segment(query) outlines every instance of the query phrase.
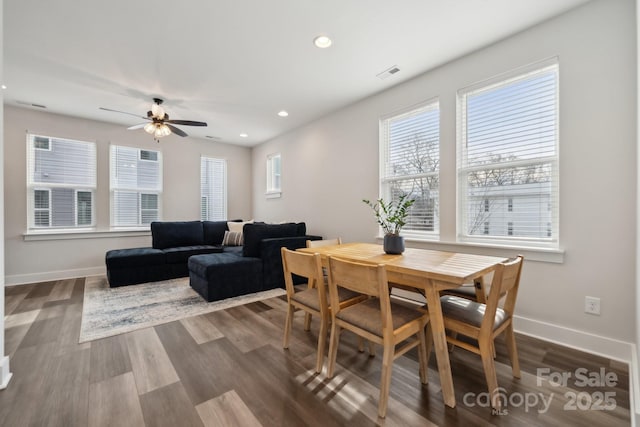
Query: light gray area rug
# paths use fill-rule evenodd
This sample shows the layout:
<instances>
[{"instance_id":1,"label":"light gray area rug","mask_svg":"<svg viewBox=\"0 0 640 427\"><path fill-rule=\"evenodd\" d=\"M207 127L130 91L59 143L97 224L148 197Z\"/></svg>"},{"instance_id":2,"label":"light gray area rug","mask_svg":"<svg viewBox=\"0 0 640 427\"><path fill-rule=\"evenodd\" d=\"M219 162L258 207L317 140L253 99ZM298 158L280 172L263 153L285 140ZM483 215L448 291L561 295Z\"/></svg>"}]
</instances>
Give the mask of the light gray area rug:
<instances>
[{"instance_id":1,"label":"light gray area rug","mask_svg":"<svg viewBox=\"0 0 640 427\"><path fill-rule=\"evenodd\" d=\"M279 288L208 303L189 286L189 278L183 278L114 288L110 288L105 276L93 276L86 279L80 337L79 343L95 340L206 313L233 307L286 294L285 290Z\"/></svg>"}]
</instances>

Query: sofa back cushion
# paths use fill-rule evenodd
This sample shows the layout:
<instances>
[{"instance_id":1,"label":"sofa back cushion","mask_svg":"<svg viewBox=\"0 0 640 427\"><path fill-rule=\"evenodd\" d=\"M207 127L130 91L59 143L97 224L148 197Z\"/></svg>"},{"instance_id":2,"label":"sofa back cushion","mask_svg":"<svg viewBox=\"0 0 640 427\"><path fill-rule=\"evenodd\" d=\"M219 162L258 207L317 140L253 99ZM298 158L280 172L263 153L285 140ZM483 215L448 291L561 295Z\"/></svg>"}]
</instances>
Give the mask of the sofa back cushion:
<instances>
[{"instance_id":1,"label":"sofa back cushion","mask_svg":"<svg viewBox=\"0 0 640 427\"><path fill-rule=\"evenodd\" d=\"M152 242L153 249L163 249L175 247L185 246L204 245L204 239L203 226L201 221L170 221L166 222L151 222Z\"/></svg>"},{"instance_id":2,"label":"sofa back cushion","mask_svg":"<svg viewBox=\"0 0 640 427\"><path fill-rule=\"evenodd\" d=\"M243 256L248 257L260 257L260 244L261 240L271 238L294 237L299 236L300 229L298 224L292 223L288 223L286 224L245 224L243 231L244 243L243 252Z\"/></svg>"}]
</instances>

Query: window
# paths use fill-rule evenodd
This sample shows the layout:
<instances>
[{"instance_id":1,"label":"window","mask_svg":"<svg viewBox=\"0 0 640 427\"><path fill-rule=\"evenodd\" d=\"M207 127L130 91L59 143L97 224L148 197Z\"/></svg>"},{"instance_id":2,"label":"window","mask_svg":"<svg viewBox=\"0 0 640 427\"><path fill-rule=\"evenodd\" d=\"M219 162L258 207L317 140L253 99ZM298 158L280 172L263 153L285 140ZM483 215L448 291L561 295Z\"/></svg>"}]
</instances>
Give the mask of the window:
<instances>
[{"instance_id":1,"label":"window","mask_svg":"<svg viewBox=\"0 0 640 427\"><path fill-rule=\"evenodd\" d=\"M407 195L415 200L403 231L403 235L436 236L439 231L439 120L439 101L432 101L380 119L380 176L381 198L397 201L401 195Z\"/></svg>"},{"instance_id":2,"label":"window","mask_svg":"<svg viewBox=\"0 0 640 427\"><path fill-rule=\"evenodd\" d=\"M267 156L267 188L266 192L268 197L280 197L281 193L281 155L278 153Z\"/></svg>"},{"instance_id":3,"label":"window","mask_svg":"<svg viewBox=\"0 0 640 427\"><path fill-rule=\"evenodd\" d=\"M110 147L111 185L111 224L115 227L141 227L161 219L162 173L162 159L161 152L113 145Z\"/></svg>"},{"instance_id":4,"label":"window","mask_svg":"<svg viewBox=\"0 0 640 427\"><path fill-rule=\"evenodd\" d=\"M223 159L201 157L201 220L227 220L226 167L226 161Z\"/></svg>"},{"instance_id":5,"label":"window","mask_svg":"<svg viewBox=\"0 0 640 427\"><path fill-rule=\"evenodd\" d=\"M59 229L89 227L94 226L94 197L96 186L96 143L79 141L36 135L27 135L27 160L28 166L27 193L28 229Z\"/></svg>"},{"instance_id":6,"label":"window","mask_svg":"<svg viewBox=\"0 0 640 427\"><path fill-rule=\"evenodd\" d=\"M488 236L482 236L483 240L515 242L537 246L558 247L558 65L555 59L515 73L458 91L458 210L458 235L461 240L470 241L479 240L476 236L487 234L486 223L491 222L492 226ZM518 222L518 229L508 226L508 222ZM492 200L487 210L487 200Z\"/></svg>"}]
</instances>

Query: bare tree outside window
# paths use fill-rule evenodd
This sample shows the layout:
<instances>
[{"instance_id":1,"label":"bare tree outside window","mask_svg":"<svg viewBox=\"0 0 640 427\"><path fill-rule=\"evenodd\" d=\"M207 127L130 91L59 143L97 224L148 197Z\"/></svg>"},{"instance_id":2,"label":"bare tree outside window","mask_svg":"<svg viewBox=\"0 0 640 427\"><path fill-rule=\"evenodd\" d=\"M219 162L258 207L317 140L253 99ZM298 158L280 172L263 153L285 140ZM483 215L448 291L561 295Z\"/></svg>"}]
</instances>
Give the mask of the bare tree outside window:
<instances>
[{"instance_id":1,"label":"bare tree outside window","mask_svg":"<svg viewBox=\"0 0 640 427\"><path fill-rule=\"evenodd\" d=\"M438 210L439 188L439 109L437 102L423 106L381 121L381 141L384 153L383 158L382 195L385 199L397 201L403 196L415 200L403 230L410 233L436 233L439 228Z\"/></svg>"},{"instance_id":2,"label":"bare tree outside window","mask_svg":"<svg viewBox=\"0 0 640 427\"><path fill-rule=\"evenodd\" d=\"M558 70L557 63L552 63L513 77L459 90L459 128L460 134L458 178L461 227L460 234L464 236L480 236L534 239L547 239L557 232L558 163L557 156L557 87Z\"/></svg>"}]
</instances>

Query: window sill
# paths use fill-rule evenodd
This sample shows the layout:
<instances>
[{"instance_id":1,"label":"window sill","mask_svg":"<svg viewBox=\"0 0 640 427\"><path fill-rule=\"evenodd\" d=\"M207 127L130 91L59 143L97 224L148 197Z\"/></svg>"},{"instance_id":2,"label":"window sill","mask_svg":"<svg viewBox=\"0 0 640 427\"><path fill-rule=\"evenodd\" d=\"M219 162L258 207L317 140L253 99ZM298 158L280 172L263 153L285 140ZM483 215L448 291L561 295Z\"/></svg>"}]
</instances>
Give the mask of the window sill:
<instances>
[{"instance_id":1,"label":"window sill","mask_svg":"<svg viewBox=\"0 0 640 427\"><path fill-rule=\"evenodd\" d=\"M518 254L523 255L526 261L534 261L563 264L564 260L565 251L561 249L543 248L512 245L494 244L472 242L449 242L429 239L427 238L405 237L405 241L409 243L416 243L427 249L441 250L453 252L472 253L486 255L512 257ZM383 236L377 236L377 240L383 240Z\"/></svg>"},{"instance_id":2,"label":"window sill","mask_svg":"<svg viewBox=\"0 0 640 427\"><path fill-rule=\"evenodd\" d=\"M115 228L110 230L69 230L43 231L30 231L22 234L24 241L41 241L62 240L85 239L106 238L127 237L150 236L151 232L149 228L119 229Z\"/></svg>"},{"instance_id":3,"label":"window sill","mask_svg":"<svg viewBox=\"0 0 640 427\"><path fill-rule=\"evenodd\" d=\"M280 191L270 191L265 194L266 198L269 199L280 198L282 194L282 192Z\"/></svg>"}]
</instances>

